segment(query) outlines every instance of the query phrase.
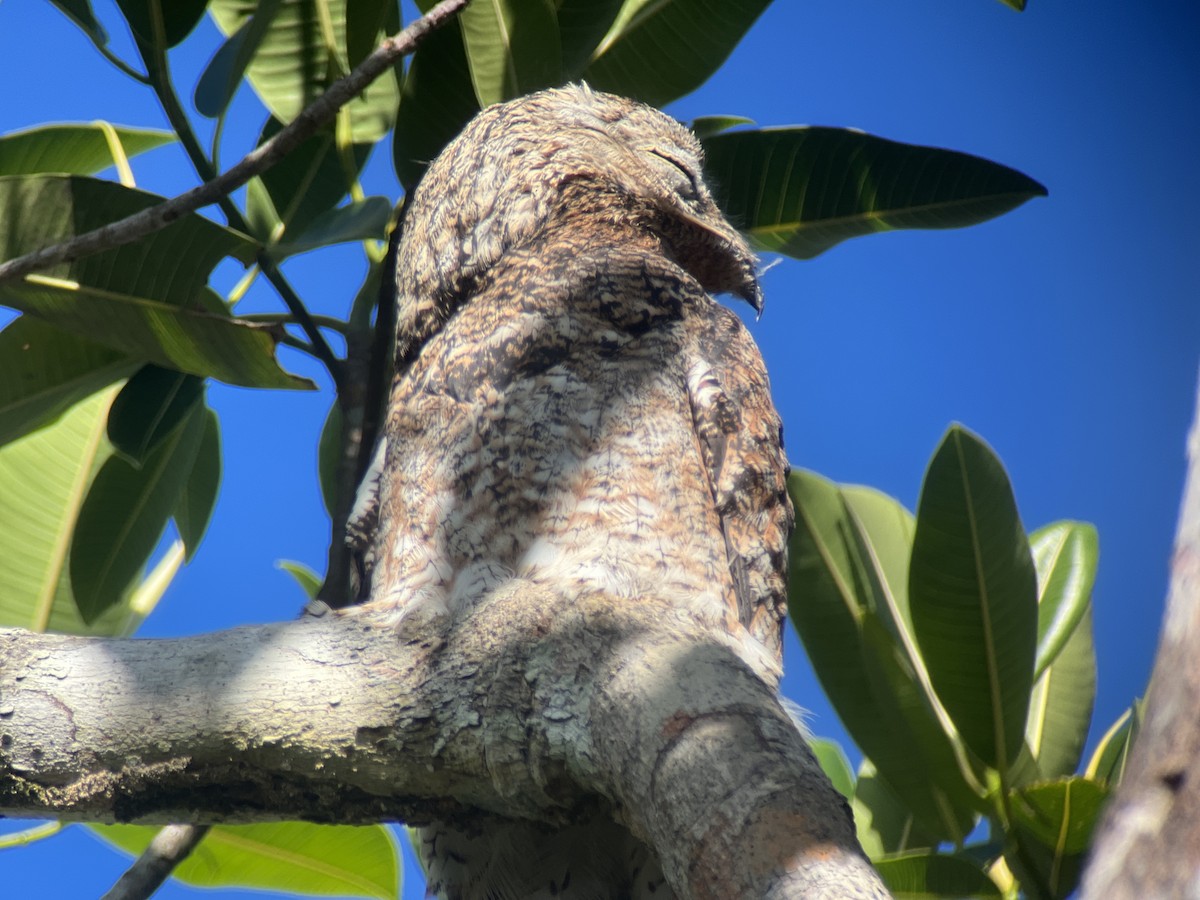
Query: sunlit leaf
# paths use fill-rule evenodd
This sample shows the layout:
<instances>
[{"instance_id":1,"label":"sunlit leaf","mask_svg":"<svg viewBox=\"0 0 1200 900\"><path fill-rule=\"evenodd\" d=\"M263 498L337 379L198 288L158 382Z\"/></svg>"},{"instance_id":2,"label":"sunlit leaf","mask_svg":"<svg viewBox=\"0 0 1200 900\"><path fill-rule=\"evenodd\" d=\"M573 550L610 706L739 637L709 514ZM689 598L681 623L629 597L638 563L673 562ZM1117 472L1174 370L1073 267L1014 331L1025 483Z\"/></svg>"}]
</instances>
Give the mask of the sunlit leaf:
<instances>
[{"instance_id":1,"label":"sunlit leaf","mask_svg":"<svg viewBox=\"0 0 1200 900\"><path fill-rule=\"evenodd\" d=\"M851 804L859 842L872 861L886 853L905 852L922 848L936 848L940 841L938 837L923 830L908 806L901 801L894 791L878 773L868 758L859 769Z\"/></svg>"},{"instance_id":2,"label":"sunlit leaf","mask_svg":"<svg viewBox=\"0 0 1200 900\"><path fill-rule=\"evenodd\" d=\"M944 840L960 840L974 827L974 794L963 780L951 738L943 731L903 644L897 640L896 598L889 596L889 585L902 579L892 538L882 537L898 527L901 548L912 528L907 513L890 510L886 501L873 506L860 488L850 500L837 486L810 472L792 471L788 490L796 507L797 523L789 548L789 612L823 686L851 736L917 816L925 830ZM879 548L872 542L871 531L880 533ZM873 524L867 530L859 513Z\"/></svg>"},{"instance_id":3,"label":"sunlit leaf","mask_svg":"<svg viewBox=\"0 0 1200 900\"><path fill-rule=\"evenodd\" d=\"M767 6L771 0L626 0L614 23L594 53L584 77L593 87L636 98L655 106L661 106L696 89L718 69Z\"/></svg>"},{"instance_id":4,"label":"sunlit leaf","mask_svg":"<svg viewBox=\"0 0 1200 900\"><path fill-rule=\"evenodd\" d=\"M34 630L81 634L127 634L128 609L122 603L88 627L77 612L67 568L71 536L89 486L97 469L112 455L104 433L108 407L117 390L111 387L75 404L53 424L0 448L0 560L0 623Z\"/></svg>"},{"instance_id":5,"label":"sunlit leaf","mask_svg":"<svg viewBox=\"0 0 1200 900\"><path fill-rule=\"evenodd\" d=\"M249 257L255 246L245 237L193 213L143 239L0 285L0 303L39 316L58 327L125 352L140 360L241 385L261 387L309 387L307 382L284 373L274 360L275 330L231 319L204 284L212 268L225 256ZM79 176L38 175L0 178L0 207L12 214L0 218L0 258L12 258L93 229L157 203L160 198L113 183Z\"/></svg>"},{"instance_id":6,"label":"sunlit leaf","mask_svg":"<svg viewBox=\"0 0 1200 900\"><path fill-rule=\"evenodd\" d=\"M101 388L133 372L138 364L123 353L60 330L32 316L21 316L9 323L0 333L0 446L52 421L76 403L93 394Z\"/></svg>"},{"instance_id":7,"label":"sunlit leaf","mask_svg":"<svg viewBox=\"0 0 1200 900\"><path fill-rule=\"evenodd\" d=\"M334 81L348 73L350 66L346 46L346 0L324 0L319 4L303 0L283 0L246 71L252 87L273 116L284 123L290 122ZM395 74L389 70L369 85L363 93L344 108L349 116L351 140L355 143L372 145L388 132L395 120L398 92ZM257 0L211 0L210 12L221 31L228 36L234 34L257 9Z\"/></svg>"},{"instance_id":8,"label":"sunlit leaf","mask_svg":"<svg viewBox=\"0 0 1200 900\"><path fill-rule=\"evenodd\" d=\"M0 175L24 175L56 173L91 175L115 164L115 160L104 127L98 124L52 124L9 133L0 137ZM126 158L131 158L139 154L174 141L176 137L170 132L121 126L109 126L118 138Z\"/></svg>"},{"instance_id":9,"label":"sunlit leaf","mask_svg":"<svg viewBox=\"0 0 1200 900\"><path fill-rule=\"evenodd\" d=\"M199 547L212 516L220 486L222 471L221 442L219 421L215 412L207 408L204 412L205 429L189 476L173 512L173 517L186 550L186 558L189 562Z\"/></svg>"},{"instance_id":10,"label":"sunlit leaf","mask_svg":"<svg viewBox=\"0 0 1200 900\"><path fill-rule=\"evenodd\" d=\"M959 152L894 142L853 130L822 127L789 127L721 133L704 141L706 163L720 206L760 249L810 259L847 238L901 228L949 228L967 226L995 217L1046 191L1041 185L1013 169Z\"/></svg>"},{"instance_id":11,"label":"sunlit leaf","mask_svg":"<svg viewBox=\"0 0 1200 900\"><path fill-rule=\"evenodd\" d=\"M1030 544L1038 574L1039 591L1038 612L1038 644L1034 675L1036 679L1061 650L1090 606L1091 596L1098 560L1098 535L1093 525L1077 522L1059 522L1043 527L1030 535Z\"/></svg>"},{"instance_id":12,"label":"sunlit leaf","mask_svg":"<svg viewBox=\"0 0 1200 900\"><path fill-rule=\"evenodd\" d=\"M1129 756L1141 727L1143 701L1137 700L1113 723L1102 737L1093 753L1086 769L1087 777L1113 785L1118 784L1122 779Z\"/></svg>"},{"instance_id":13,"label":"sunlit leaf","mask_svg":"<svg viewBox=\"0 0 1200 900\"><path fill-rule=\"evenodd\" d=\"M830 739L816 738L809 738L808 743L823 771L838 792L848 800L853 796L855 787L855 778L845 754L840 745Z\"/></svg>"},{"instance_id":14,"label":"sunlit leaf","mask_svg":"<svg viewBox=\"0 0 1200 900\"><path fill-rule=\"evenodd\" d=\"M171 874L182 883L199 887L232 887L306 895L330 895L387 899L398 897L400 873L397 844L388 829L382 825L355 827L290 822L239 826L215 825L191 854ZM99 836L131 854L140 854L159 829L141 825L90 826Z\"/></svg>"},{"instance_id":15,"label":"sunlit leaf","mask_svg":"<svg viewBox=\"0 0 1200 900\"><path fill-rule=\"evenodd\" d=\"M755 124L753 120L742 116L724 115L713 115L709 116L698 117L689 123L689 128L696 136L702 140L739 126Z\"/></svg>"},{"instance_id":16,"label":"sunlit leaf","mask_svg":"<svg viewBox=\"0 0 1200 900\"><path fill-rule=\"evenodd\" d=\"M119 601L146 563L176 505L191 472L207 424L202 408L194 408L185 420L148 457L140 469L114 455L105 462L91 484L75 525L70 554L70 575L76 603L85 621L90 623Z\"/></svg>"},{"instance_id":17,"label":"sunlit leaf","mask_svg":"<svg viewBox=\"0 0 1200 900\"><path fill-rule=\"evenodd\" d=\"M1004 772L1016 757L1023 741L1036 645L1037 613L1037 578L1027 540L1005 471L992 450L978 436L955 424L945 435L929 466L921 492L909 574L909 600L914 630L934 688L967 746L987 764Z\"/></svg>"},{"instance_id":18,"label":"sunlit leaf","mask_svg":"<svg viewBox=\"0 0 1200 900\"><path fill-rule=\"evenodd\" d=\"M292 561L284 560L277 563L280 569L291 575L310 600L315 600L324 580L312 569L304 564Z\"/></svg>"},{"instance_id":19,"label":"sunlit leaf","mask_svg":"<svg viewBox=\"0 0 1200 900\"><path fill-rule=\"evenodd\" d=\"M198 377L151 365L143 367L125 384L110 408L107 435L114 448L136 466L143 462L150 451L157 447L202 400L205 382Z\"/></svg>"},{"instance_id":20,"label":"sunlit leaf","mask_svg":"<svg viewBox=\"0 0 1200 900\"><path fill-rule=\"evenodd\" d=\"M464 8L457 18L462 31L475 92L481 106L487 106L559 83L562 78L560 42L554 3L550 0L478 0Z\"/></svg>"},{"instance_id":21,"label":"sunlit leaf","mask_svg":"<svg viewBox=\"0 0 1200 900\"><path fill-rule=\"evenodd\" d=\"M1053 778L1072 774L1078 766L1090 726L1096 688L1096 661L1092 630L1092 615L1089 607L1052 663L1035 681L1031 695L1025 734L1026 745L1036 762L1038 775L1042 778Z\"/></svg>"}]
</instances>

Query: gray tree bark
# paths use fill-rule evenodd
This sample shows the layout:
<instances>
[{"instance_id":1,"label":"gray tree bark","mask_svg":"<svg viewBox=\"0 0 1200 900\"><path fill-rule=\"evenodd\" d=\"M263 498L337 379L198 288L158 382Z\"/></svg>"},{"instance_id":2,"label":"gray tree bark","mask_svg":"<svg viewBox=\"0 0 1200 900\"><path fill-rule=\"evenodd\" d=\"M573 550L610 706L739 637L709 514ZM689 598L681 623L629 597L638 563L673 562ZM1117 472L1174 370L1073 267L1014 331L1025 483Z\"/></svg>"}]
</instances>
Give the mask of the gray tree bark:
<instances>
[{"instance_id":1,"label":"gray tree bark","mask_svg":"<svg viewBox=\"0 0 1200 900\"><path fill-rule=\"evenodd\" d=\"M724 640L652 600L634 609L600 599L571 603L515 583L445 635L436 622L406 622L398 632L360 616L332 616L174 640L117 640L0 631L0 815L103 822L204 823L299 819L349 823L477 816L481 811L565 824L602 807L659 851L669 881L683 897L830 897L887 895L858 847L846 805L823 776L797 727L768 688Z\"/></svg>"},{"instance_id":2,"label":"gray tree bark","mask_svg":"<svg viewBox=\"0 0 1200 900\"><path fill-rule=\"evenodd\" d=\"M1200 898L1200 635L1200 391L1188 444L1189 466L1172 565L1172 575L1163 627L1147 698L1146 717L1134 747L1121 784L1103 819L1082 884L1081 897L1087 900L1139 900L1143 898Z\"/></svg>"}]
</instances>

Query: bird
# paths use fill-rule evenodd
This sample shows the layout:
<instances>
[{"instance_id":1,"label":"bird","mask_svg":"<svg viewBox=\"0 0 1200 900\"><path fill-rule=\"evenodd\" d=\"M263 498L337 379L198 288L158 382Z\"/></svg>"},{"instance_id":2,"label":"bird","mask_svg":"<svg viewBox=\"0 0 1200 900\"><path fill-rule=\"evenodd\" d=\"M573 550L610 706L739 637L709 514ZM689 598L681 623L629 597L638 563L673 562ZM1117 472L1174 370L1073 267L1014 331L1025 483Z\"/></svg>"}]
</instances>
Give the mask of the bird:
<instances>
[{"instance_id":1,"label":"bird","mask_svg":"<svg viewBox=\"0 0 1200 900\"><path fill-rule=\"evenodd\" d=\"M714 296L732 294L762 313L757 260L742 234L724 217L704 179L702 145L683 124L640 102L573 84L528 95L482 110L430 165L408 201L395 270L396 326L394 376L382 444L349 528L362 558L365 608L398 623L411 616L458 620L498 588L518 578L570 597L599 591L613 603L636 603L650 594L723 636L767 683L777 687L786 603L786 551L794 516L786 488L788 466L764 362L742 318ZM604 816L558 829L481 813L475 823L430 823L417 830L430 895L459 900L671 898L653 850ZM369 539L375 532L395 535L388 547Z\"/></svg>"}]
</instances>

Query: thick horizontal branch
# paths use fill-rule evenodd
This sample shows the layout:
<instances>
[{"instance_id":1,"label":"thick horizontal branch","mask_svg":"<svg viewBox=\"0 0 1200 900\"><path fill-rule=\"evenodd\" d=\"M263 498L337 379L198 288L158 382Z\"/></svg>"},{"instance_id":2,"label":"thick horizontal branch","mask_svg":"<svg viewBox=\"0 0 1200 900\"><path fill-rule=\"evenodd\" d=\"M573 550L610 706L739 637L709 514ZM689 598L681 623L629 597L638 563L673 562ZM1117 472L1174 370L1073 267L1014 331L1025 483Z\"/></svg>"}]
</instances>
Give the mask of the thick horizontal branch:
<instances>
[{"instance_id":1,"label":"thick horizontal branch","mask_svg":"<svg viewBox=\"0 0 1200 900\"><path fill-rule=\"evenodd\" d=\"M339 109L360 93L376 78L402 57L414 51L429 32L443 24L465 6L469 0L444 0L397 35L385 40L350 73L335 83L276 135L249 153L229 170L214 179L167 201L64 242L32 252L0 264L0 283L21 277L35 271L129 243L154 232L187 214L218 201L273 165L322 127L333 121Z\"/></svg>"},{"instance_id":2,"label":"thick horizontal branch","mask_svg":"<svg viewBox=\"0 0 1200 900\"><path fill-rule=\"evenodd\" d=\"M366 616L334 616L170 641L89 639L0 631L0 815L139 822L245 822L272 819L361 822L395 819L465 821L486 813L553 824L577 822L604 810L658 850L668 879L681 897L732 896L790 897L831 895L886 896L855 842L849 811L821 773L773 691L738 656L734 645L656 600L633 604L606 597L562 598L517 580L454 625L406 620L399 629L382 627Z\"/></svg>"}]
</instances>

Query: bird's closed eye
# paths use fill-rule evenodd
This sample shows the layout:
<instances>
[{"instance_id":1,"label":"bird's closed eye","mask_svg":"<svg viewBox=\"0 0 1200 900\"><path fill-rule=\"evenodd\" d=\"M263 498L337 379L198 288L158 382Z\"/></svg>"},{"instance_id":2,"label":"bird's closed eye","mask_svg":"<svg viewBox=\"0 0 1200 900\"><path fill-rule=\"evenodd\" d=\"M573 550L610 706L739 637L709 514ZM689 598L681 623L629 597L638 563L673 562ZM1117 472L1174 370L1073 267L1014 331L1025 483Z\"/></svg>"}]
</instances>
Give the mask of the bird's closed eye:
<instances>
[{"instance_id":1,"label":"bird's closed eye","mask_svg":"<svg viewBox=\"0 0 1200 900\"><path fill-rule=\"evenodd\" d=\"M696 200L700 194L695 172L685 163L667 153L657 149L648 149L650 154L668 163L670 167L660 166L671 181L676 192L680 194L685 200Z\"/></svg>"}]
</instances>

